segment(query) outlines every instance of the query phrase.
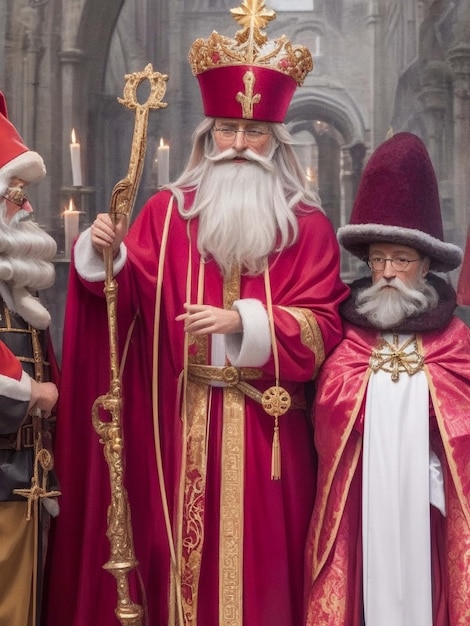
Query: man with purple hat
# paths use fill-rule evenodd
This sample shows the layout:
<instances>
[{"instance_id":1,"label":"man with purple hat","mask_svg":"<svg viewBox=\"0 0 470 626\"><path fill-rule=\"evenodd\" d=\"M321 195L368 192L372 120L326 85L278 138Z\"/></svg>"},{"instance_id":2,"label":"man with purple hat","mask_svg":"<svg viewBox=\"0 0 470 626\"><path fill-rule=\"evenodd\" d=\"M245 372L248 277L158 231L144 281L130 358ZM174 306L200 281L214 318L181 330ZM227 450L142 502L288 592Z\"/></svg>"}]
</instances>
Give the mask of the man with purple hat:
<instances>
[{"instance_id":1,"label":"man with purple hat","mask_svg":"<svg viewBox=\"0 0 470 626\"><path fill-rule=\"evenodd\" d=\"M55 241L30 219L32 210L25 193L28 184L41 180L45 174L44 162L40 155L28 149L7 116L6 100L0 92L0 624L11 626L31 626L38 623L49 514L57 514L56 487L49 473L53 465L50 448L51 438L48 421L57 400L57 386L51 379L57 380L57 369L47 333L51 316L36 296L39 290L49 287L54 282L54 269L51 261L56 251Z\"/></svg>"},{"instance_id":2,"label":"man with purple hat","mask_svg":"<svg viewBox=\"0 0 470 626\"><path fill-rule=\"evenodd\" d=\"M200 82L206 118L196 131L188 166L177 180L148 201L129 230L122 221L115 228L107 214L100 214L78 240L74 252L76 273L72 273L70 303L75 334L80 318L95 331L101 320L99 343L106 334L104 306L98 316L95 294L102 294L104 273L102 251L111 245L115 253L114 268L119 287L119 317L126 354L123 377L126 478L134 530L135 548L150 624L217 626L297 626L303 622L303 554L315 489L315 463L304 386L314 378L324 358L342 337L338 306L349 292L339 279L339 250L332 228L315 195L306 190L305 179L283 122L292 94L312 67L310 52L283 37L271 43L261 29L276 15L260 2L247 1L231 12L242 28L233 39L214 33L206 40L198 39L190 50L190 63ZM115 624L113 580L102 568L109 551L106 538L107 475L99 442L90 425L89 439L59 465L63 496L55 550L67 556L58 575L55 561L49 626L82 626L92 614L96 624ZM71 400L85 416L100 390L95 381L108 375L88 358L87 373L94 386L90 394L81 382ZM75 470L78 466L100 468L92 474L84 470L78 482ZM77 531L77 549L70 547L71 527ZM83 319L75 312L84 307Z\"/></svg>"},{"instance_id":3,"label":"man with purple hat","mask_svg":"<svg viewBox=\"0 0 470 626\"><path fill-rule=\"evenodd\" d=\"M462 255L460 248L444 241L437 181L424 143L412 133L401 132L381 144L366 164L349 224L338 230L338 238L343 247L368 265L371 275L352 284L351 296L340 306L345 328L345 338L326 361L319 376L313 414L316 446L319 458L317 497L311 522L307 552L307 625L344 626L454 626L468 622L468 591L470 587L470 358L470 330L454 313L457 295L448 280L438 275L459 267Z\"/></svg>"}]
</instances>

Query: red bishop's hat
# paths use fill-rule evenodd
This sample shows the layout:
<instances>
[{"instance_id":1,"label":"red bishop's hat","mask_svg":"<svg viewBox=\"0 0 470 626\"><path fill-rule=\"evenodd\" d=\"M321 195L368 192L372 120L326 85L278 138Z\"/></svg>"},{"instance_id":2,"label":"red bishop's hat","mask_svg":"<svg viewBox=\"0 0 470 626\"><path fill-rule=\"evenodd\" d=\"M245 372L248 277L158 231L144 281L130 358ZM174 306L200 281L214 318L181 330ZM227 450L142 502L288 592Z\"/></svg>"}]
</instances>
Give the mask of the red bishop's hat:
<instances>
[{"instance_id":1,"label":"red bishop's hat","mask_svg":"<svg viewBox=\"0 0 470 626\"><path fill-rule=\"evenodd\" d=\"M373 243L396 243L412 247L430 258L430 268L439 272L449 271L459 266L463 257L460 247L443 241L443 230L437 181L427 149L421 139L409 132L400 132L381 144L371 156L364 170L353 207L349 224L338 229L338 240L344 248L361 259L367 259L369 245Z\"/></svg>"},{"instance_id":2,"label":"red bishop's hat","mask_svg":"<svg viewBox=\"0 0 470 626\"><path fill-rule=\"evenodd\" d=\"M298 85L302 85L308 72L314 68L310 51L305 47L292 45L285 36L269 41L261 29L276 16L275 12L266 8L263 0L245 0L239 8L231 9L232 16L243 28L232 38L225 37L214 31L207 40L197 39L191 47L188 57L194 75L198 78L205 115L209 117L236 118L268 122L283 122L291 100Z\"/></svg>"},{"instance_id":3,"label":"red bishop's hat","mask_svg":"<svg viewBox=\"0 0 470 626\"><path fill-rule=\"evenodd\" d=\"M41 156L37 153L28 149L23 142L18 132L8 118L6 102L3 93L0 91L0 193L4 193L12 177L17 177L28 183L36 182L44 177L46 173L44 162Z\"/></svg>"}]
</instances>

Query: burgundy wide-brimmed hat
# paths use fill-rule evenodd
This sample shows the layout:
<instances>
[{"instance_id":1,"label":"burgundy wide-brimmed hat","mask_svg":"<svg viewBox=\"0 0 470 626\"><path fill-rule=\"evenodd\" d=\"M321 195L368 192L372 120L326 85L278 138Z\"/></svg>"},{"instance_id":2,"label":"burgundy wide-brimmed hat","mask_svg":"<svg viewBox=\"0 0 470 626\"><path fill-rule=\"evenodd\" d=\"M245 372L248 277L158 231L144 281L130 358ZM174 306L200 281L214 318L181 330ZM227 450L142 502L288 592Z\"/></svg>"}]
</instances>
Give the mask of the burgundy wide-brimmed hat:
<instances>
[{"instance_id":1,"label":"burgundy wide-brimmed hat","mask_svg":"<svg viewBox=\"0 0 470 626\"><path fill-rule=\"evenodd\" d=\"M28 183L36 182L44 177L46 173L44 162L41 156L36 152L30 150L25 144L14 126L8 118L6 102L3 94L0 91L0 193L3 193L12 177L17 177Z\"/></svg>"},{"instance_id":2,"label":"burgundy wide-brimmed hat","mask_svg":"<svg viewBox=\"0 0 470 626\"><path fill-rule=\"evenodd\" d=\"M422 255L430 257L430 268L436 271L445 272L454 269L460 265L462 258L462 251L458 246L444 241L442 221L437 181L427 149L420 138L410 132L400 132L381 144L371 156L364 170L353 207L349 224L338 229L338 240L343 247L354 255L362 259L367 259L369 245L373 243L397 243L417 249Z\"/></svg>"},{"instance_id":3,"label":"burgundy wide-brimmed hat","mask_svg":"<svg viewBox=\"0 0 470 626\"><path fill-rule=\"evenodd\" d=\"M231 9L232 16L243 28L235 34L235 38L225 37L214 31L207 40L199 38L192 45L188 57L193 73L198 79L205 115L209 117L236 118L268 122L283 122L297 86L302 85L306 76L314 67L310 51L305 47L293 44L284 36L270 41L262 30L276 16L275 12L267 8L262 0L245 0L239 8Z\"/></svg>"}]
</instances>

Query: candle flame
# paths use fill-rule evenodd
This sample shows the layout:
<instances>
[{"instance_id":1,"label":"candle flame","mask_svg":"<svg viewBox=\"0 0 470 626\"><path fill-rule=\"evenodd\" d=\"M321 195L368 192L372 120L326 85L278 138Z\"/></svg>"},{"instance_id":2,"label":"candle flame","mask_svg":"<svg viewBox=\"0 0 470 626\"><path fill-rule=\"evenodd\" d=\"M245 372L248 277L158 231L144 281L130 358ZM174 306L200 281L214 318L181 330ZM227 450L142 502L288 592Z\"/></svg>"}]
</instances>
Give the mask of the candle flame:
<instances>
[{"instance_id":1,"label":"candle flame","mask_svg":"<svg viewBox=\"0 0 470 626\"><path fill-rule=\"evenodd\" d=\"M73 143L77 143L75 131L74 127L72 130L71 137L72 144Z\"/></svg>"},{"instance_id":2,"label":"candle flame","mask_svg":"<svg viewBox=\"0 0 470 626\"><path fill-rule=\"evenodd\" d=\"M68 208L67 210L70 211L74 211L76 210L76 206L74 202L73 198L70 198Z\"/></svg>"},{"instance_id":3,"label":"candle flame","mask_svg":"<svg viewBox=\"0 0 470 626\"><path fill-rule=\"evenodd\" d=\"M306 169L306 177L308 181L315 182L316 178L316 174L315 169L309 166Z\"/></svg>"},{"instance_id":4,"label":"candle flame","mask_svg":"<svg viewBox=\"0 0 470 626\"><path fill-rule=\"evenodd\" d=\"M163 138L161 138L160 141L160 147L165 147L165 144Z\"/></svg>"}]
</instances>

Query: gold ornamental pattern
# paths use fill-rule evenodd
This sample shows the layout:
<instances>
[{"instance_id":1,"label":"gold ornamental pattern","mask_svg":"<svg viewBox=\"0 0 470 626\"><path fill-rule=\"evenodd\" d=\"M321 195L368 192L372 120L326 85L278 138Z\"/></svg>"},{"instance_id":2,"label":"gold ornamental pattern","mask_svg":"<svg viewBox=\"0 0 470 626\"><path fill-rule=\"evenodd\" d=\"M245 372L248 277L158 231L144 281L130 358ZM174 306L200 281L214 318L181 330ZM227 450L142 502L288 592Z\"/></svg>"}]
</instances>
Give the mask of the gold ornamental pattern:
<instances>
[{"instance_id":1,"label":"gold ornamental pattern","mask_svg":"<svg viewBox=\"0 0 470 626\"><path fill-rule=\"evenodd\" d=\"M304 46L292 44L285 35L270 41L262 30L270 20L275 19L276 15L273 11L267 9L263 0L245 0L239 8L231 9L231 13L235 20L245 28L235 33L235 38L225 37L214 30L207 40L199 38L194 42L188 54L188 58L195 76L208 70L230 65L254 65L264 67L278 71L291 77L301 86L306 76L313 68L313 61L310 51Z\"/></svg>"}]
</instances>

